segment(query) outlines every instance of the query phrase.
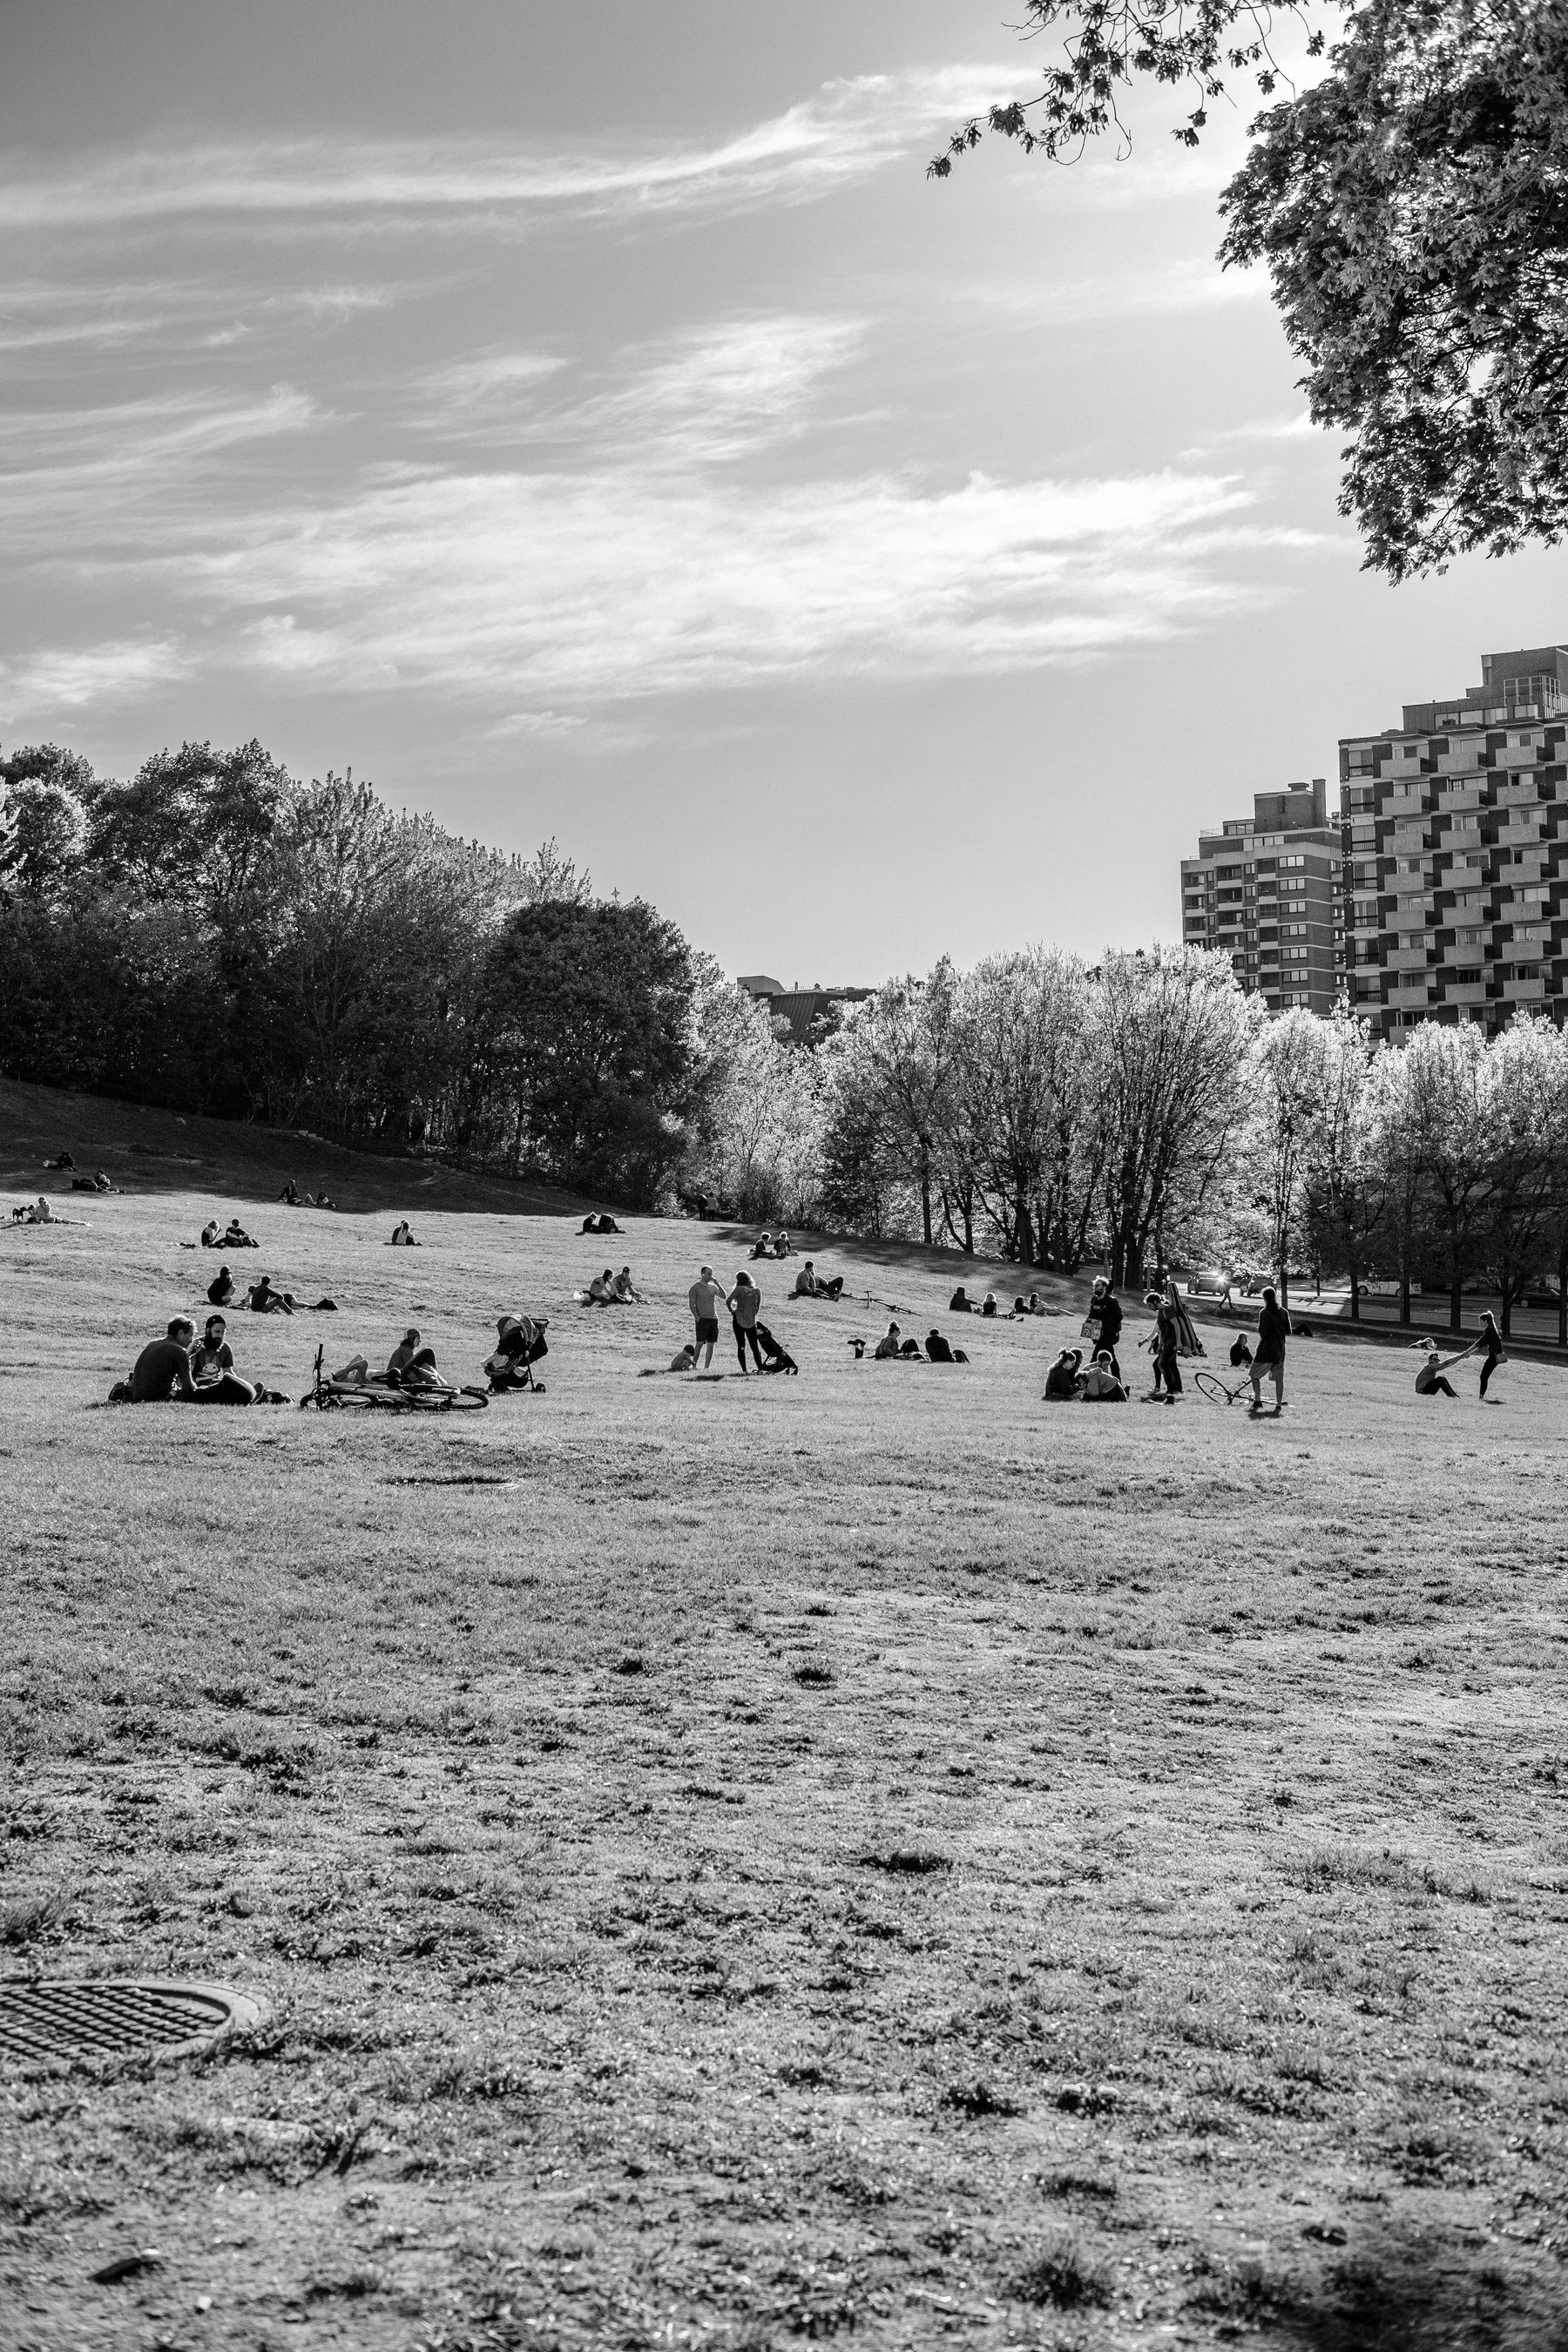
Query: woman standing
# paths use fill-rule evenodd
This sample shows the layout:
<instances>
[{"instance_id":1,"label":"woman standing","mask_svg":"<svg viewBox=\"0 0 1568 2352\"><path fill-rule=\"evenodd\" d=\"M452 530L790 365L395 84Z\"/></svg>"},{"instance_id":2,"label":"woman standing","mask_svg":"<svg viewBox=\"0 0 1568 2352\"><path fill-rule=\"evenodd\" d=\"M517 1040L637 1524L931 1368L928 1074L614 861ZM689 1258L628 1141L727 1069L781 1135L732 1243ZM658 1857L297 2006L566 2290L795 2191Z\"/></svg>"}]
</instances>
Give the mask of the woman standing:
<instances>
[{"instance_id":1,"label":"woman standing","mask_svg":"<svg viewBox=\"0 0 1568 2352\"><path fill-rule=\"evenodd\" d=\"M763 1299L759 1287L745 1271L737 1273L734 1289L726 1301L731 1315L732 1330L742 1377L748 1372L746 1349L749 1341L757 1371L763 1370L763 1359L755 1328Z\"/></svg>"},{"instance_id":2,"label":"woman standing","mask_svg":"<svg viewBox=\"0 0 1568 2352\"><path fill-rule=\"evenodd\" d=\"M1480 1371L1479 1394L1481 1401L1488 1401L1488 1387L1491 1374L1499 1363L1507 1360L1499 1329L1492 1314L1489 1310L1483 1313L1481 1329L1479 1344L1484 1352Z\"/></svg>"}]
</instances>

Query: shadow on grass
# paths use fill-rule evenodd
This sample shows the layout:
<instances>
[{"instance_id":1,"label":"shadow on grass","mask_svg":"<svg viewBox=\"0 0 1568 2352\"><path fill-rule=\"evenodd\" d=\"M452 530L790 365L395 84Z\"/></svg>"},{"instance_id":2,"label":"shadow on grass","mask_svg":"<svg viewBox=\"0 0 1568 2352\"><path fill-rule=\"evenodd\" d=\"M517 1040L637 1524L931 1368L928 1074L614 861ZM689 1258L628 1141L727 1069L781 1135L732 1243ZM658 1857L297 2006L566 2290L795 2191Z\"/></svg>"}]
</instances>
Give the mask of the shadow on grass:
<instances>
[{"instance_id":1,"label":"shadow on grass","mask_svg":"<svg viewBox=\"0 0 1568 2352\"><path fill-rule=\"evenodd\" d=\"M1511 2270L1493 2256L1471 2263L1458 2248L1447 2257L1435 2245L1412 2252L1394 2250L1341 2261L1329 2266L1317 2284L1273 2278L1258 2264L1215 2273L1193 2297L1189 2307L1294 2352L1568 2352L1568 2320L1561 2295L1520 2265Z\"/></svg>"}]
</instances>

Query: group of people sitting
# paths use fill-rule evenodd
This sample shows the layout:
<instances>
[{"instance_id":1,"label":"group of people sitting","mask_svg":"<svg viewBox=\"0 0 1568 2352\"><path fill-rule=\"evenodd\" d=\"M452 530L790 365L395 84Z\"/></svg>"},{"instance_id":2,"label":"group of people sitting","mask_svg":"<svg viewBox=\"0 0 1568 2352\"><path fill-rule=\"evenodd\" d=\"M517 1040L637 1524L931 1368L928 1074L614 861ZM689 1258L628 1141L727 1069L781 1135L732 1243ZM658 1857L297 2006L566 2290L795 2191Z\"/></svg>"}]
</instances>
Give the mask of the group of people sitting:
<instances>
[{"instance_id":1,"label":"group of people sitting","mask_svg":"<svg viewBox=\"0 0 1568 2352\"><path fill-rule=\"evenodd\" d=\"M256 1313L293 1315L300 1306L293 1294L273 1286L269 1275L263 1274L237 1300L240 1308ZM231 1307L237 1303L237 1286L226 1264L207 1287L206 1295L209 1304L218 1307ZM324 1296L309 1311L337 1311L335 1300Z\"/></svg>"},{"instance_id":2,"label":"group of people sitting","mask_svg":"<svg viewBox=\"0 0 1568 2352\"><path fill-rule=\"evenodd\" d=\"M884 1334L877 1341L872 1350L873 1360L918 1360L922 1356L921 1343L912 1337L904 1337L898 1320L890 1320ZM969 1359L965 1350L954 1348L934 1326L926 1337L924 1356L932 1363L968 1364ZM858 1338L850 1339L849 1344L858 1360L865 1355L868 1342Z\"/></svg>"},{"instance_id":3,"label":"group of people sitting","mask_svg":"<svg viewBox=\"0 0 1568 2352\"><path fill-rule=\"evenodd\" d=\"M793 1243L787 1230L781 1229L775 1236L763 1232L752 1246L749 1255L752 1260L776 1258L783 1259L795 1254Z\"/></svg>"},{"instance_id":4,"label":"group of people sitting","mask_svg":"<svg viewBox=\"0 0 1568 2352\"><path fill-rule=\"evenodd\" d=\"M1116 1370L1110 1351L1103 1347L1097 1350L1086 1369L1083 1363L1083 1349L1066 1347L1049 1368L1044 1394L1047 1401L1128 1402L1128 1393Z\"/></svg>"},{"instance_id":5,"label":"group of people sitting","mask_svg":"<svg viewBox=\"0 0 1568 2352\"><path fill-rule=\"evenodd\" d=\"M247 1405L258 1402L286 1402L281 1396L237 1375L223 1315L215 1313L206 1319L201 1341L196 1341L195 1322L182 1316L170 1321L164 1338L152 1341L140 1353L129 1381L116 1384L110 1402L154 1402L174 1401L227 1405Z\"/></svg>"},{"instance_id":6,"label":"group of people sitting","mask_svg":"<svg viewBox=\"0 0 1568 2352\"><path fill-rule=\"evenodd\" d=\"M237 1216L230 1218L226 1230L221 1230L216 1218L208 1221L200 1233L201 1247L232 1250L258 1247L258 1243L246 1232Z\"/></svg>"},{"instance_id":7,"label":"group of people sitting","mask_svg":"<svg viewBox=\"0 0 1568 2352\"><path fill-rule=\"evenodd\" d=\"M643 1303L643 1295L634 1286L628 1265L616 1274L608 1267L590 1283L586 1290L575 1295L581 1304L603 1307L629 1303Z\"/></svg>"},{"instance_id":8,"label":"group of people sitting","mask_svg":"<svg viewBox=\"0 0 1568 2352\"><path fill-rule=\"evenodd\" d=\"M964 1286L960 1284L949 1303L949 1312L974 1314L986 1318L995 1318L1002 1312L994 1291L987 1291L983 1300L977 1303L970 1299ZM1043 1317L1051 1312L1039 1298L1037 1292L1032 1291L1026 1297L1016 1296L1008 1313L1008 1319L1020 1317Z\"/></svg>"},{"instance_id":9,"label":"group of people sitting","mask_svg":"<svg viewBox=\"0 0 1568 2352\"><path fill-rule=\"evenodd\" d=\"M289 1178L279 1196L280 1202L289 1205L309 1205L335 1210L335 1202L324 1192L317 1194L300 1194L294 1180Z\"/></svg>"},{"instance_id":10,"label":"group of people sitting","mask_svg":"<svg viewBox=\"0 0 1568 2352\"><path fill-rule=\"evenodd\" d=\"M580 1230L582 1234L618 1235L622 1230L609 1213L590 1213L584 1219Z\"/></svg>"},{"instance_id":11,"label":"group of people sitting","mask_svg":"<svg viewBox=\"0 0 1568 2352\"><path fill-rule=\"evenodd\" d=\"M73 1192L91 1193L110 1193L116 1190L105 1171L100 1170L92 1175L75 1175L72 1179L71 1188Z\"/></svg>"}]
</instances>

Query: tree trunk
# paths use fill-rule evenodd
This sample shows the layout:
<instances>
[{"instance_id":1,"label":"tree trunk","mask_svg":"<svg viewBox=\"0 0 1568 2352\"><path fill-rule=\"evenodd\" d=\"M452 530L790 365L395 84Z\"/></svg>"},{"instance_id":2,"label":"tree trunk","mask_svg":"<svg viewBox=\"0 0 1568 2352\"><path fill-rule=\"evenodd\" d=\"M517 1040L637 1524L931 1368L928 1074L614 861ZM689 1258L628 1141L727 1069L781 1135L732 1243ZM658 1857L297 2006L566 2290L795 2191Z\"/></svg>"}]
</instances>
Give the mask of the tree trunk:
<instances>
[{"instance_id":1,"label":"tree trunk","mask_svg":"<svg viewBox=\"0 0 1568 2352\"><path fill-rule=\"evenodd\" d=\"M1502 1337L1506 1339L1511 1333L1511 1310L1514 1285L1510 1266L1505 1260L1501 1272L1501 1293L1500 1325Z\"/></svg>"},{"instance_id":2,"label":"tree trunk","mask_svg":"<svg viewBox=\"0 0 1568 2352\"><path fill-rule=\"evenodd\" d=\"M931 1181L929 1158L922 1154L921 1172L921 1185L923 1238L925 1244L931 1246L932 1240L932 1226Z\"/></svg>"},{"instance_id":3,"label":"tree trunk","mask_svg":"<svg viewBox=\"0 0 1568 2352\"><path fill-rule=\"evenodd\" d=\"M1460 1333L1462 1327L1462 1275L1456 1270L1451 1285L1450 1295L1450 1331L1457 1335Z\"/></svg>"},{"instance_id":4,"label":"tree trunk","mask_svg":"<svg viewBox=\"0 0 1568 2352\"><path fill-rule=\"evenodd\" d=\"M1400 1268L1400 1320L1407 1327L1411 1321L1411 1292L1409 1263L1407 1247L1402 1247Z\"/></svg>"},{"instance_id":5,"label":"tree trunk","mask_svg":"<svg viewBox=\"0 0 1568 2352\"><path fill-rule=\"evenodd\" d=\"M1351 1284L1351 1297L1350 1318L1352 1323L1360 1321L1360 1288L1358 1266L1352 1255L1350 1267Z\"/></svg>"},{"instance_id":6,"label":"tree trunk","mask_svg":"<svg viewBox=\"0 0 1568 2352\"><path fill-rule=\"evenodd\" d=\"M1035 1242L1032 1219L1027 1202L1020 1192L1016 1201L1016 1234L1018 1262L1025 1265L1033 1265L1035 1262Z\"/></svg>"}]
</instances>

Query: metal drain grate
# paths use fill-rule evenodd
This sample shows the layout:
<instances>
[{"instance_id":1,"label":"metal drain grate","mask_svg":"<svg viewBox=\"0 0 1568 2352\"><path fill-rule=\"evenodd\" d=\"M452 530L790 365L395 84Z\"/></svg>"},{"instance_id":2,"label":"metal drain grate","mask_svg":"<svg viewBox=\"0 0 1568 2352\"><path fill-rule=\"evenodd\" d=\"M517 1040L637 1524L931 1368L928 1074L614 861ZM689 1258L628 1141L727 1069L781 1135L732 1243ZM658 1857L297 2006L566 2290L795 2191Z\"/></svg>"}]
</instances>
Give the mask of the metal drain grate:
<instances>
[{"instance_id":1,"label":"metal drain grate","mask_svg":"<svg viewBox=\"0 0 1568 2352\"><path fill-rule=\"evenodd\" d=\"M134 2054L169 2054L199 2047L232 2027L255 2024L261 2014L259 2004L221 1985L150 1979L81 1981L0 1979L0 2070L16 2072L78 2060Z\"/></svg>"}]
</instances>

